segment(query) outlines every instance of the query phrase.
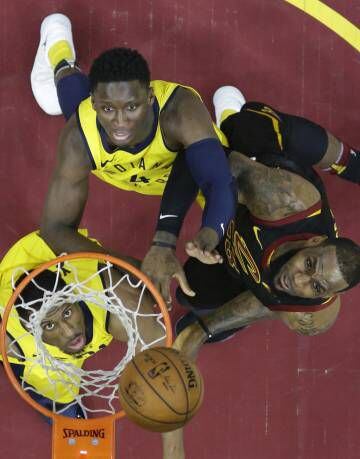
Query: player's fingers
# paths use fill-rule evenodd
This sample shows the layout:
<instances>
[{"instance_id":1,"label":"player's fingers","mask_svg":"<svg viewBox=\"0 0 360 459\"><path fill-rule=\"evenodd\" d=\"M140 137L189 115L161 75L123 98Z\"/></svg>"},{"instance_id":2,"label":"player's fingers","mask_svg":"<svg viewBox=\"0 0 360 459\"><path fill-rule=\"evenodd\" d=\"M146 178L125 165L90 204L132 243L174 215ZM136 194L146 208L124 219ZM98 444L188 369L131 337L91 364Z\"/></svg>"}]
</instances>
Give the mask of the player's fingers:
<instances>
[{"instance_id":1,"label":"player's fingers","mask_svg":"<svg viewBox=\"0 0 360 459\"><path fill-rule=\"evenodd\" d=\"M182 270L178 270L173 276L178 282L182 291L187 295L190 296L195 296L195 293L191 288L189 284L185 275L184 271L181 269Z\"/></svg>"},{"instance_id":2,"label":"player's fingers","mask_svg":"<svg viewBox=\"0 0 360 459\"><path fill-rule=\"evenodd\" d=\"M190 241L186 242L185 246L185 250L188 251L192 251L197 250L197 246L195 245L194 241Z\"/></svg>"},{"instance_id":3,"label":"player's fingers","mask_svg":"<svg viewBox=\"0 0 360 459\"><path fill-rule=\"evenodd\" d=\"M151 280L153 285L160 294L166 303L168 300L168 298L166 298L166 290L164 293L164 288L163 283L155 279L152 279L150 276L150 280Z\"/></svg>"},{"instance_id":4,"label":"player's fingers","mask_svg":"<svg viewBox=\"0 0 360 459\"><path fill-rule=\"evenodd\" d=\"M216 264L217 264L217 260L212 256L213 255L208 253L202 252L201 251L201 255L202 256L198 257L199 261L205 264L211 265Z\"/></svg>"},{"instance_id":5,"label":"player's fingers","mask_svg":"<svg viewBox=\"0 0 360 459\"><path fill-rule=\"evenodd\" d=\"M205 256L215 264L216 263L222 263L223 261L223 259L221 255L215 250L211 251L205 250L204 252Z\"/></svg>"},{"instance_id":6,"label":"player's fingers","mask_svg":"<svg viewBox=\"0 0 360 459\"><path fill-rule=\"evenodd\" d=\"M160 290L159 290L164 299L167 304L171 304L172 298L171 300L170 289L170 282L166 280L162 280L160 283Z\"/></svg>"},{"instance_id":7,"label":"player's fingers","mask_svg":"<svg viewBox=\"0 0 360 459\"><path fill-rule=\"evenodd\" d=\"M219 253L215 253L217 254L214 254L214 258L216 259L217 263L221 263L223 262L223 258Z\"/></svg>"},{"instance_id":8,"label":"player's fingers","mask_svg":"<svg viewBox=\"0 0 360 459\"><path fill-rule=\"evenodd\" d=\"M185 250L188 256L199 258L200 255L201 257L201 251L193 245L189 245L191 244L185 246Z\"/></svg>"}]
</instances>

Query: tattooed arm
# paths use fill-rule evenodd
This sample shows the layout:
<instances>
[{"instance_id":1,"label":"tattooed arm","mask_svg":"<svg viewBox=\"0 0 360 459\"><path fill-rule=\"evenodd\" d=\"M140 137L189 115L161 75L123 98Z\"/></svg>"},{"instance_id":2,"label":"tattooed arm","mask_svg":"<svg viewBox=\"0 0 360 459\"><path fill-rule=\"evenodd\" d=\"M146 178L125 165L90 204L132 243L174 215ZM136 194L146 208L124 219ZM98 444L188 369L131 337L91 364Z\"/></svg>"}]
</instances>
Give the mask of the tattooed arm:
<instances>
[{"instance_id":1,"label":"tattooed arm","mask_svg":"<svg viewBox=\"0 0 360 459\"><path fill-rule=\"evenodd\" d=\"M272 221L277 220L307 209L316 203L320 199L320 195L316 188L309 182L302 177L291 172L278 168L271 168L248 158L240 153L233 151L229 157L232 173L237 178L239 187L238 202L245 204L255 217Z\"/></svg>"},{"instance_id":2,"label":"tattooed arm","mask_svg":"<svg viewBox=\"0 0 360 459\"><path fill-rule=\"evenodd\" d=\"M212 334L216 334L228 330L248 325L263 319L271 319L277 317L277 313L273 312L263 305L251 292L247 291L242 293L236 297L215 310L207 316L202 316L202 320ZM179 335L174 343L173 347L185 353L188 358L195 360L198 352L201 346L208 338L201 326L197 323L185 328Z\"/></svg>"},{"instance_id":3,"label":"tattooed arm","mask_svg":"<svg viewBox=\"0 0 360 459\"><path fill-rule=\"evenodd\" d=\"M251 292L248 291L243 293L206 316L202 318L211 333L215 334L227 330L248 325L259 320L274 317L277 315L263 306ZM195 323L185 328L179 335L172 346L185 354L188 359L195 360L201 346L207 339L207 335L199 324ZM185 454L183 436L183 429L179 429L174 431L163 434L163 459L185 459Z\"/></svg>"},{"instance_id":4,"label":"tattooed arm","mask_svg":"<svg viewBox=\"0 0 360 459\"><path fill-rule=\"evenodd\" d=\"M340 299L338 298L328 307L320 311L307 313L301 312L278 312L272 311L265 306L249 291L242 293L236 297L206 316L202 316L203 321L213 335L224 331L249 325L264 319L280 319L291 330L303 335L314 335L322 333L328 330L336 320L340 309ZM184 353L190 359L195 360L201 346L208 338L204 330L198 323L194 323L183 330L175 340L173 347Z\"/></svg>"},{"instance_id":5,"label":"tattooed arm","mask_svg":"<svg viewBox=\"0 0 360 459\"><path fill-rule=\"evenodd\" d=\"M340 302L339 298L325 309L317 312L307 313L279 312L273 312L263 305L251 292L247 291L217 309L213 313L201 318L211 333L215 334L223 331L248 325L263 319L272 319L279 318L292 330L303 335L315 335L324 332L330 328L336 320L340 307ZM206 341L207 337L206 333L197 322L185 328L179 335L172 346L185 354L188 359L195 360L202 344ZM177 430L163 434L163 459L173 458L184 459L185 455L183 439L183 429Z\"/></svg>"}]
</instances>

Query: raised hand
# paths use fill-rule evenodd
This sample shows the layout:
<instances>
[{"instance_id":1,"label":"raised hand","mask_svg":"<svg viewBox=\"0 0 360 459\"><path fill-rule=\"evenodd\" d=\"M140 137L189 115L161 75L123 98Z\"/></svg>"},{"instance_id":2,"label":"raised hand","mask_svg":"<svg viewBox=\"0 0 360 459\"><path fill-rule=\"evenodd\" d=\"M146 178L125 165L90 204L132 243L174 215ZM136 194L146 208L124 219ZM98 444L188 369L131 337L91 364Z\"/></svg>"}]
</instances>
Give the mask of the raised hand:
<instances>
[{"instance_id":1,"label":"raised hand","mask_svg":"<svg viewBox=\"0 0 360 459\"><path fill-rule=\"evenodd\" d=\"M171 281L174 277L179 282L180 287L185 294L189 296L194 296L195 292L191 288L187 280L182 267L176 256L174 249L165 247L152 246L145 257L142 264L141 269L151 280L159 291L167 303L171 303L170 288Z\"/></svg>"},{"instance_id":2,"label":"raised hand","mask_svg":"<svg viewBox=\"0 0 360 459\"><path fill-rule=\"evenodd\" d=\"M214 229L207 227L203 227L197 234L194 239L186 243L185 246L186 253L190 256L196 258L201 262L205 264L213 264L222 263L223 259L222 257L215 248L216 248L219 242L219 237Z\"/></svg>"}]
</instances>

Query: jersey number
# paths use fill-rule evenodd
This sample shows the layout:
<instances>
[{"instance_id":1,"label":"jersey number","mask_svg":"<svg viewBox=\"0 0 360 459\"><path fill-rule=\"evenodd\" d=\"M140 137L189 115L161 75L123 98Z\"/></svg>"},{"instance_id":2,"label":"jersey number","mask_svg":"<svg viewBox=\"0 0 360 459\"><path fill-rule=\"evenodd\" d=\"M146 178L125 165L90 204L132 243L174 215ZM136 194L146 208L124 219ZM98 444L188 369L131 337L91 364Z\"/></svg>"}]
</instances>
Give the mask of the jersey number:
<instances>
[{"instance_id":1,"label":"jersey number","mask_svg":"<svg viewBox=\"0 0 360 459\"><path fill-rule=\"evenodd\" d=\"M130 177L130 182L135 183L149 183L150 181L149 179L143 176L139 177L137 176L139 175L134 175Z\"/></svg>"}]
</instances>

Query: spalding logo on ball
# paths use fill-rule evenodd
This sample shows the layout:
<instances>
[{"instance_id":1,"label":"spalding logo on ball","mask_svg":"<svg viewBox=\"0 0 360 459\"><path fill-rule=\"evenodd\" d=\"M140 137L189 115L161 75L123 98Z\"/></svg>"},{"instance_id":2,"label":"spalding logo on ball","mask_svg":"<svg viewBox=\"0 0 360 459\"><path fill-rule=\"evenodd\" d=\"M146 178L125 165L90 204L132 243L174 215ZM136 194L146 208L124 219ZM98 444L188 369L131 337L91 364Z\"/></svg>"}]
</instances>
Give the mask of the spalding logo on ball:
<instances>
[{"instance_id":1,"label":"spalding logo on ball","mask_svg":"<svg viewBox=\"0 0 360 459\"><path fill-rule=\"evenodd\" d=\"M203 399L203 381L200 373L195 364L187 360L177 351L171 348L155 347L144 351L136 355L128 364L120 376L119 387L119 396L122 407L130 419L140 426L151 431L165 432L177 429L183 426L193 417L200 407Z\"/></svg>"}]
</instances>

